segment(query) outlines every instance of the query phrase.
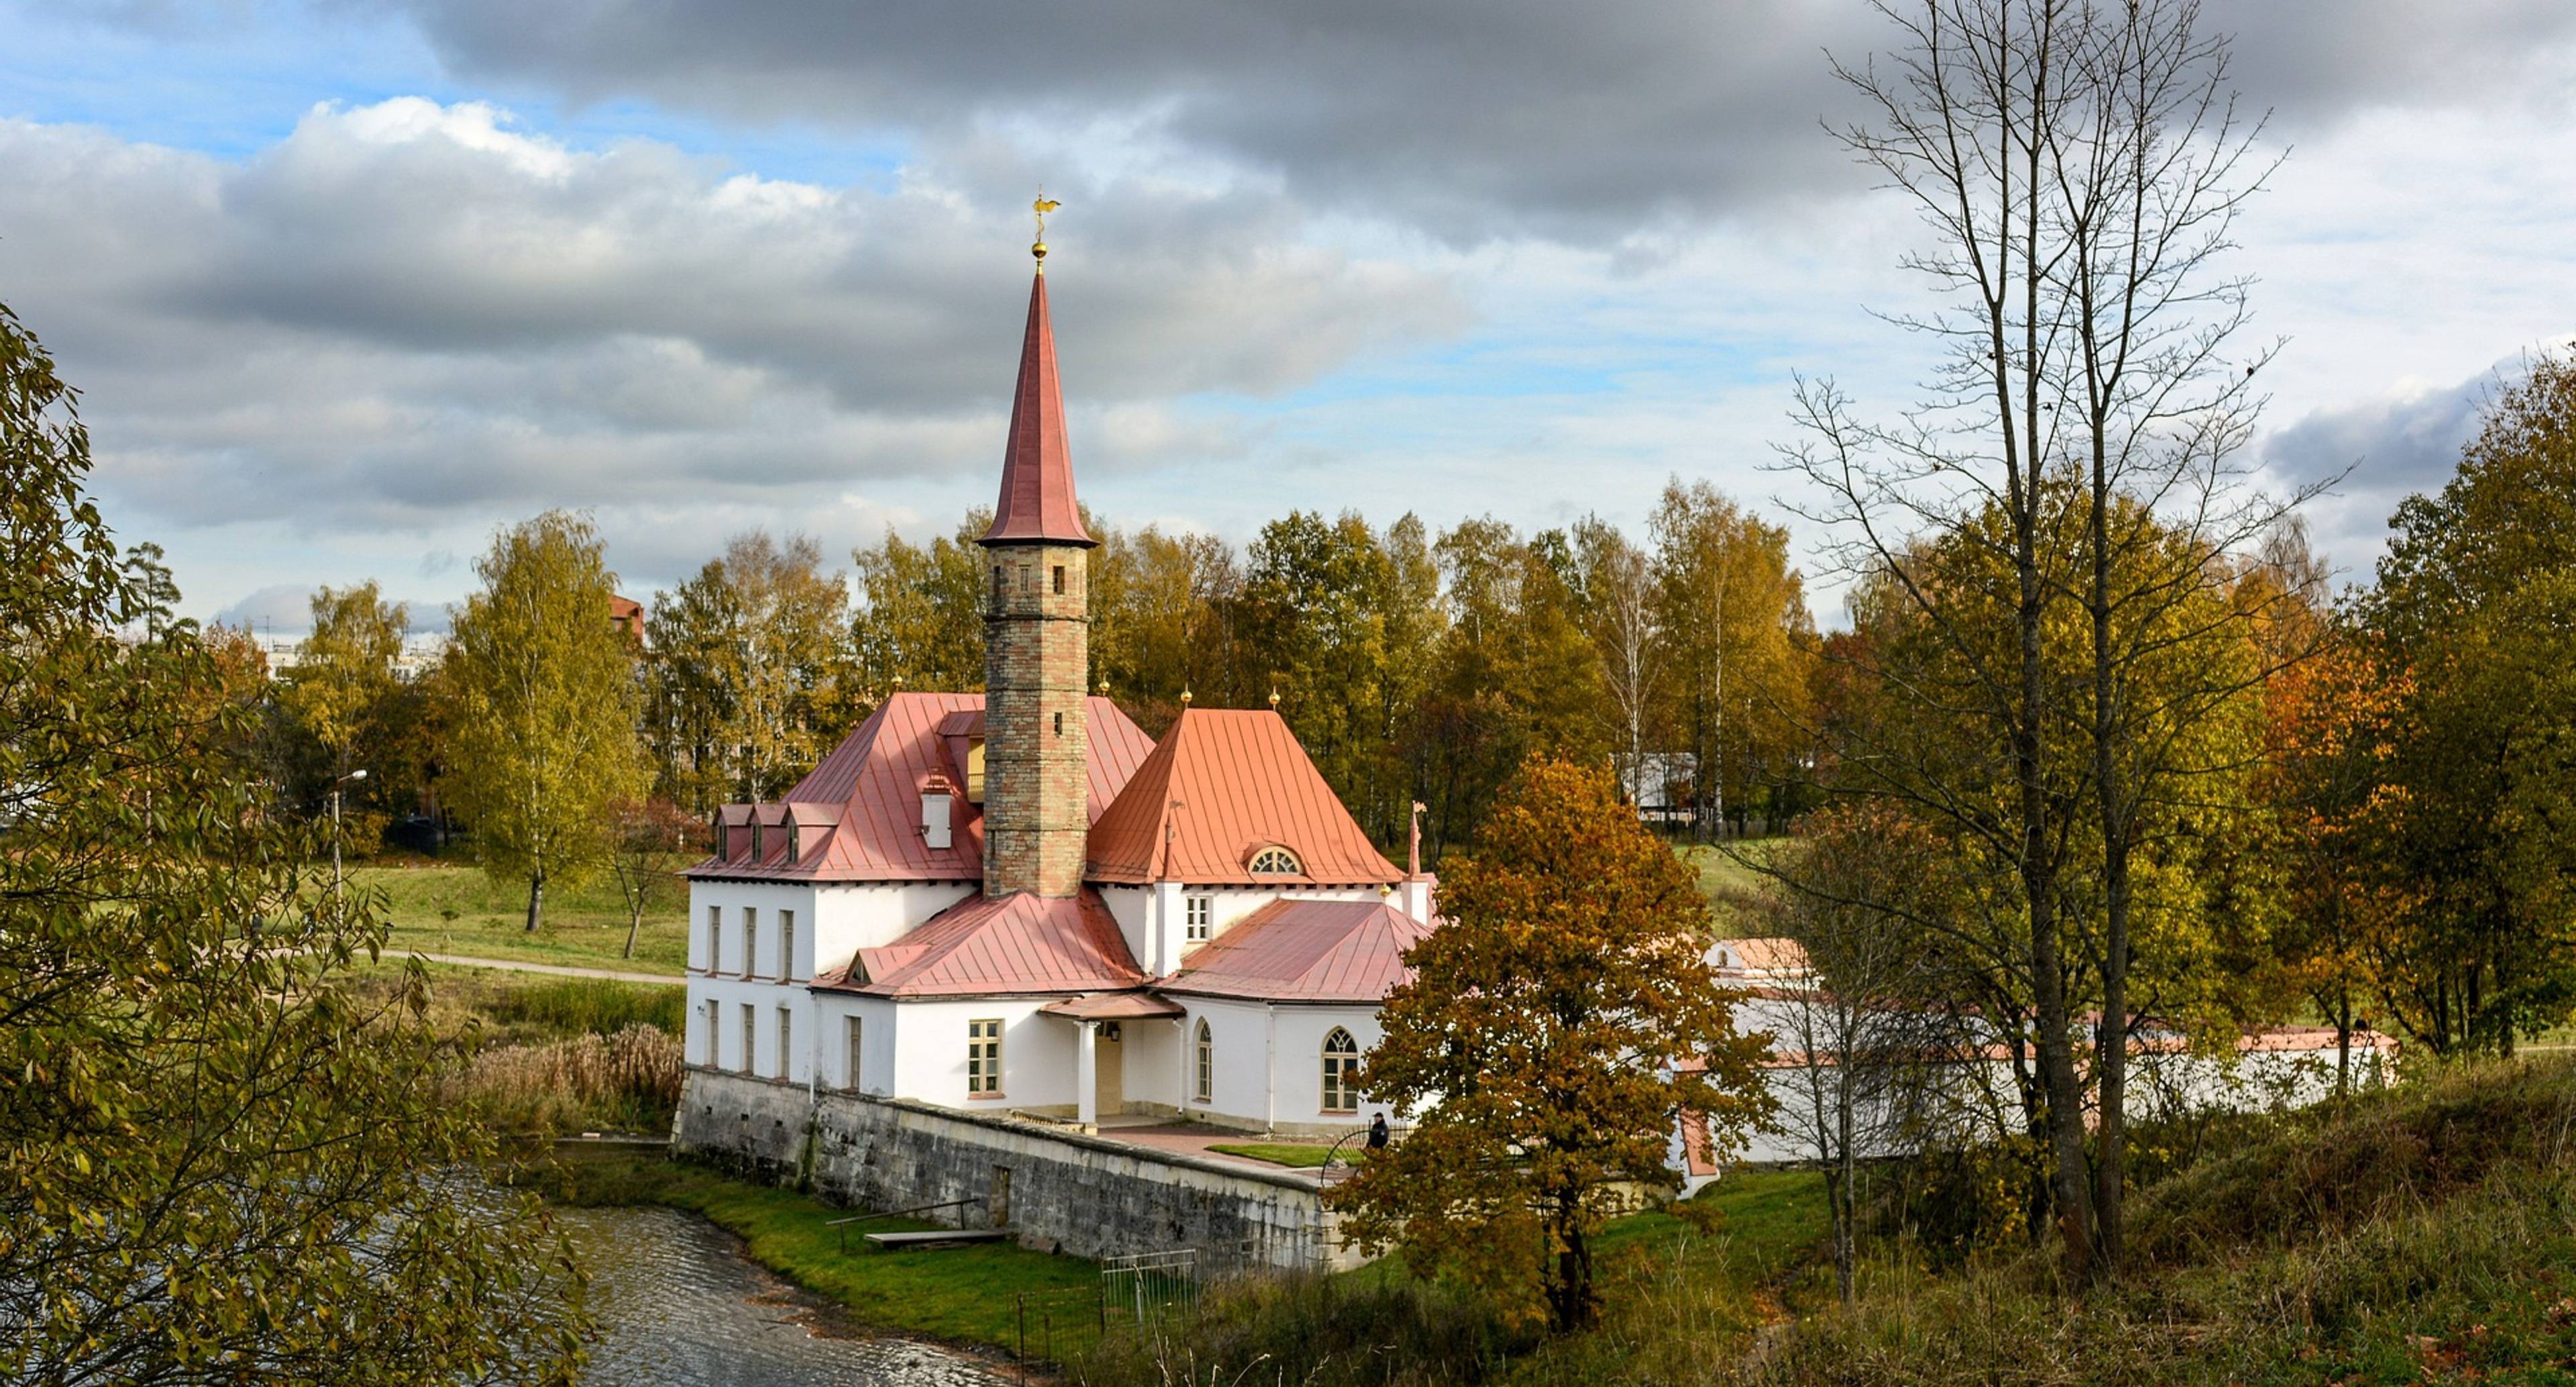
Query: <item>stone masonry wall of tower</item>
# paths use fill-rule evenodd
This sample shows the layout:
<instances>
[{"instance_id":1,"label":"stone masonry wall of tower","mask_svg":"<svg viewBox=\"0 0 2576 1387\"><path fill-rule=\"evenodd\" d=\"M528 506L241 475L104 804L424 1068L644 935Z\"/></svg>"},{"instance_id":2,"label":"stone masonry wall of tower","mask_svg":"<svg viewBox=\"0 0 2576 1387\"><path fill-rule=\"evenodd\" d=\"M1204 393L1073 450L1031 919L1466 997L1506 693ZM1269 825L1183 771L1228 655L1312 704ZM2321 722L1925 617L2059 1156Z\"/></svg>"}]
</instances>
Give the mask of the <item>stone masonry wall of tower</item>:
<instances>
[{"instance_id":1,"label":"stone masonry wall of tower","mask_svg":"<svg viewBox=\"0 0 2576 1387\"><path fill-rule=\"evenodd\" d=\"M999 544L986 549L985 890L995 896L1025 889L1043 896L1072 896L1079 892L1087 842L1087 549L1080 545Z\"/></svg>"}]
</instances>

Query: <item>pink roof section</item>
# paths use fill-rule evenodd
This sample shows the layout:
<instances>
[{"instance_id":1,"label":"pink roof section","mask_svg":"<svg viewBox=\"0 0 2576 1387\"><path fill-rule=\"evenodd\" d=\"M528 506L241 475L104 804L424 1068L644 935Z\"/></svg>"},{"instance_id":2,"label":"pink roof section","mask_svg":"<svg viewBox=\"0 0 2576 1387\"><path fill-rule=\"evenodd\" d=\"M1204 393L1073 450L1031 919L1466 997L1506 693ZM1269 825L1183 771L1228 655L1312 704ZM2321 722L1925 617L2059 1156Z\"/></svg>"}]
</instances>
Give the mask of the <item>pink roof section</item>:
<instances>
[{"instance_id":1,"label":"pink roof section","mask_svg":"<svg viewBox=\"0 0 2576 1387\"><path fill-rule=\"evenodd\" d=\"M980 543L1051 542L1089 546L1096 543L1084 527L1075 496L1066 427L1043 273L1033 283L999 494L992 523Z\"/></svg>"},{"instance_id":2,"label":"pink roof section","mask_svg":"<svg viewBox=\"0 0 2576 1387\"><path fill-rule=\"evenodd\" d=\"M1174 881L1211 885L1389 885L1403 876L1369 841L1275 711L1187 708L1091 829L1085 877L1111 883ZM1249 862L1262 847L1277 845L1291 850L1306 869L1303 876L1251 875Z\"/></svg>"},{"instance_id":3,"label":"pink roof section","mask_svg":"<svg viewBox=\"0 0 2576 1387\"><path fill-rule=\"evenodd\" d=\"M726 806L725 817L759 815L764 826L797 818L797 857L786 857L787 833L763 829L759 862L714 857L688 870L691 877L840 881L981 880L982 809L964 800L966 742L980 732L984 695L898 691L787 794L784 805ZM1148 737L1108 699L1088 698L1088 816L1096 822L1153 750ZM920 794L936 775L961 791L953 797L951 847L932 850L921 831Z\"/></svg>"},{"instance_id":4,"label":"pink roof section","mask_svg":"<svg viewBox=\"0 0 2576 1387\"><path fill-rule=\"evenodd\" d=\"M888 946L860 949L849 969L815 979L817 988L893 997L969 996L1121 990L1138 986L1145 981L1114 920L1096 892L1086 890L1076 897L1043 897L1022 891L999 897L977 895L946 909Z\"/></svg>"},{"instance_id":5,"label":"pink roof section","mask_svg":"<svg viewBox=\"0 0 2576 1387\"><path fill-rule=\"evenodd\" d=\"M1401 958L1404 952L1429 934L1432 929L1382 902L1280 899L1264 905L1185 957L1180 971L1156 985L1158 991L1292 1002L1341 1002L1375 1004L1410 975Z\"/></svg>"}]
</instances>

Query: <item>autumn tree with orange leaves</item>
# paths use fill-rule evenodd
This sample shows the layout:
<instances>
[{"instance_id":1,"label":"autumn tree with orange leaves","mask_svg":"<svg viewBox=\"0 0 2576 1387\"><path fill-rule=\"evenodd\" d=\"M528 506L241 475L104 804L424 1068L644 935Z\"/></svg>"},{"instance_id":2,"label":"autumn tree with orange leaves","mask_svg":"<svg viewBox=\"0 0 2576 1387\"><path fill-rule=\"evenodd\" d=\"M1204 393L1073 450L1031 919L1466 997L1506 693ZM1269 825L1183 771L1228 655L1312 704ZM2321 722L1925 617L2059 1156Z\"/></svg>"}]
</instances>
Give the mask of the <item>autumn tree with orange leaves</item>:
<instances>
[{"instance_id":1,"label":"autumn tree with orange leaves","mask_svg":"<svg viewBox=\"0 0 2576 1387\"><path fill-rule=\"evenodd\" d=\"M1620 803L1612 779L1599 769L1542 757L1527 762L1486 823L1471 856L1453 858L1442 893L1444 925L1407 955L1415 976L1385 999L1385 1038L1365 1062L1359 1083L1373 1097L1419 1115L1410 1137L1376 1156L1330 1194L1350 1238L1369 1251L1397 1245L1417 1274L1452 1273L1490 1297L1505 1318L1576 1328L1594 1316L1594 1238L1629 1188L1677 1188L1664 1158L1684 1110L1708 1116L1718 1145L1731 1151L1769 1106L1756 1065L1763 1046L1733 1028L1730 999L1703 959L1707 911L1689 870Z\"/></svg>"}]
</instances>

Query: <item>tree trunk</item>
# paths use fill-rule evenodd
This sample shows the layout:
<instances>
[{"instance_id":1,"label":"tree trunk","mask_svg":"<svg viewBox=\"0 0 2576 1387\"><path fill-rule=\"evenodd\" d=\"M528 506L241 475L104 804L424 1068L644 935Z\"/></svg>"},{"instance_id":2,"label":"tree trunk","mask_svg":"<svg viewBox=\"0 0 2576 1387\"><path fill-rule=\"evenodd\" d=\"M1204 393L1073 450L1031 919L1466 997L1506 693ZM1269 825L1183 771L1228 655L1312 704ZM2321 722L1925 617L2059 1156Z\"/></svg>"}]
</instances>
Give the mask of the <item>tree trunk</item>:
<instances>
[{"instance_id":1,"label":"tree trunk","mask_svg":"<svg viewBox=\"0 0 2576 1387\"><path fill-rule=\"evenodd\" d=\"M630 930L626 940L622 956L627 959L633 959L637 942L643 910L639 903L630 907Z\"/></svg>"},{"instance_id":2,"label":"tree trunk","mask_svg":"<svg viewBox=\"0 0 2576 1387\"><path fill-rule=\"evenodd\" d=\"M525 924L526 932L534 933L540 925L545 875L541 868L531 872L530 887Z\"/></svg>"},{"instance_id":3,"label":"tree trunk","mask_svg":"<svg viewBox=\"0 0 2576 1387\"><path fill-rule=\"evenodd\" d=\"M2336 1018L2338 1047L2337 1093L2339 1099L2347 1097L2350 1091L2349 1071L2352 1030L2352 1020L2349 987L2339 986Z\"/></svg>"},{"instance_id":4,"label":"tree trunk","mask_svg":"<svg viewBox=\"0 0 2576 1387\"><path fill-rule=\"evenodd\" d=\"M1829 1195L1833 1204L1836 1269L1838 1289L1842 1303L1848 1307L1855 1302L1856 1220L1854 1130L1853 1059L1848 1044L1838 1069L1837 1156L1835 1173L1829 1180Z\"/></svg>"},{"instance_id":5,"label":"tree trunk","mask_svg":"<svg viewBox=\"0 0 2576 1387\"><path fill-rule=\"evenodd\" d=\"M1592 1271L1590 1250L1582 1230L1579 1194L1570 1194L1559 1197L1558 1232L1563 1245L1550 1291L1551 1308L1556 1328L1561 1332L1581 1328L1590 1321L1592 1308Z\"/></svg>"}]
</instances>

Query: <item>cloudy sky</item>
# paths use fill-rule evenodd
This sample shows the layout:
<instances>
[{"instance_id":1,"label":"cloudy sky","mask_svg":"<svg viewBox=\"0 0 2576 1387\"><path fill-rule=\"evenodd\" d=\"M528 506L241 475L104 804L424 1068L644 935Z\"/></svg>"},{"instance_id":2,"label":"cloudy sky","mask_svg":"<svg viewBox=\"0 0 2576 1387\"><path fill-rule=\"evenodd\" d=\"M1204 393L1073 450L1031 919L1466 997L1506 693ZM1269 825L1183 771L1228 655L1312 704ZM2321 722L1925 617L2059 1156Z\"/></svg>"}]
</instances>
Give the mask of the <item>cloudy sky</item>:
<instances>
[{"instance_id":1,"label":"cloudy sky","mask_svg":"<svg viewBox=\"0 0 2576 1387\"><path fill-rule=\"evenodd\" d=\"M16 307L83 389L112 523L170 550L193 613L296 629L310 585L377 578L435 625L495 526L554 505L593 511L630 592L671 584L745 527L810 533L838 552L891 526L920 537L991 497L1026 286L1029 199L1056 196L1050 279L1084 499L1114 522L1183 524L1239 539L1292 507L1555 525L1591 511L1634 525L1667 475L1700 476L1768 510L1792 373L1834 376L1869 409L1902 405L1928 348L1882 323L1918 293L1895 263L1919 232L1819 128L1847 109L1824 54L1860 58L1891 37L1857 0L1422 3L1398 0L743 5L720 0L0 1L0 299ZM2244 223L2235 267L2257 276L2258 330L2285 340L2258 449L2281 479L2355 470L2311 524L2348 575L2366 574L2394 500L2440 481L2497 372L2576 333L2576 14L2563 0L2210 0L2208 22L2234 33L2237 83L2288 158Z\"/></svg>"}]
</instances>

